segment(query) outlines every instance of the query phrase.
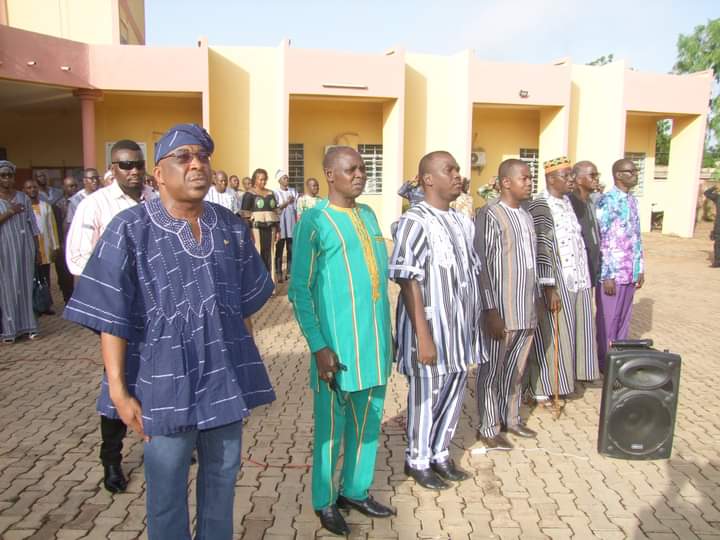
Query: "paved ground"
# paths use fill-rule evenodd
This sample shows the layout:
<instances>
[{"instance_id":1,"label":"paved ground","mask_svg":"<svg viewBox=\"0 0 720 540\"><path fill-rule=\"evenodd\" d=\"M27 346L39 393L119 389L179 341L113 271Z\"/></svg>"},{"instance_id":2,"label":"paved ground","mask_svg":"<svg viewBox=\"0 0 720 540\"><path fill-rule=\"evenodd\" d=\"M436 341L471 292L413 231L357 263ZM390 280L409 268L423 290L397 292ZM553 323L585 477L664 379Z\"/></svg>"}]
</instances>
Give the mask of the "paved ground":
<instances>
[{"instance_id":1,"label":"paved ground","mask_svg":"<svg viewBox=\"0 0 720 540\"><path fill-rule=\"evenodd\" d=\"M349 516L354 538L391 539L571 538L633 538L682 539L720 537L720 442L718 353L715 340L720 302L720 271L707 268L711 246L704 226L693 241L668 238L655 233L646 236L648 270L646 287L637 294L632 335L652 337L658 347L671 349L684 357L681 394L672 459L652 462L620 461L599 456L595 451L600 389L588 389L582 398L569 403L559 421L546 411L530 411L529 425L541 432L536 442L518 442L516 450L474 456L469 451L474 444L474 392L469 392L453 450L455 458L476 477L442 494L422 490L402 474L406 384L394 375L388 394L374 490L375 497L398 508L396 519L370 520L354 512ZM127 439L125 467L131 478L128 493L112 496L99 487L102 471L97 459L98 425L93 406L101 371L96 337L55 317L42 318L43 339L0 348L0 536L4 539L144 538L144 490L141 446L133 436ZM307 354L285 296L271 300L257 322L258 340L278 391L277 402L253 414L246 427L244 445L245 464L236 491L236 538L305 539L328 536L319 526L310 506L311 404L306 381Z\"/></svg>"}]
</instances>

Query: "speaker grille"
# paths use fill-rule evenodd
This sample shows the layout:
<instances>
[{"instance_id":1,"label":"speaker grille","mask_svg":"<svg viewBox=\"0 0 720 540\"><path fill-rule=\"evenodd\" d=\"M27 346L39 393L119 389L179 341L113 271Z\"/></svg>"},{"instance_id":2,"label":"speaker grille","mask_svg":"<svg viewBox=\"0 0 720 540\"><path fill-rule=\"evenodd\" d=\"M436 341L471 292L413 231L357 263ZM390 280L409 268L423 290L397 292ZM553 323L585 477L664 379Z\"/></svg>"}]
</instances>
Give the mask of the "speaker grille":
<instances>
[{"instance_id":1,"label":"speaker grille","mask_svg":"<svg viewBox=\"0 0 720 540\"><path fill-rule=\"evenodd\" d=\"M632 393L627 397L621 400L612 411L608 424L608 435L613 444L622 451L638 456L654 453L665 444L669 444L668 437L672 436L673 417L670 411L659 398L659 394L643 393Z\"/></svg>"}]
</instances>

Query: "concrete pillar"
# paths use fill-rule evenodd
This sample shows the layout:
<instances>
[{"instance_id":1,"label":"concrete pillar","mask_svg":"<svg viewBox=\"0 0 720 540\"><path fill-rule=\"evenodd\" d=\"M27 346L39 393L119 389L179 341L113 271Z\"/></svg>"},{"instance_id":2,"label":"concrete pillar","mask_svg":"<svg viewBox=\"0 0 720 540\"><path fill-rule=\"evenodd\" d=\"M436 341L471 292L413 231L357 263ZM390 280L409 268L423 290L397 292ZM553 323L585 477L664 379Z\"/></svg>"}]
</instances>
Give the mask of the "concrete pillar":
<instances>
[{"instance_id":1,"label":"concrete pillar","mask_svg":"<svg viewBox=\"0 0 720 540\"><path fill-rule=\"evenodd\" d=\"M543 170L543 162L559 157L568 155L568 123L569 119L567 107L545 107L540 110L539 121L539 146L538 169L538 176L542 178L538 186L538 192L543 191L546 187Z\"/></svg>"},{"instance_id":2,"label":"concrete pillar","mask_svg":"<svg viewBox=\"0 0 720 540\"><path fill-rule=\"evenodd\" d=\"M83 163L84 168L96 168L97 154L96 155L95 102L102 98L102 92L98 90L88 89L76 89L73 94L80 100L81 106L82 133Z\"/></svg>"},{"instance_id":3,"label":"concrete pillar","mask_svg":"<svg viewBox=\"0 0 720 540\"><path fill-rule=\"evenodd\" d=\"M664 205L663 234L672 234L689 238L693 236L700 178L700 172L704 145L706 125L706 115L674 117L673 123L668 170L668 202Z\"/></svg>"}]
</instances>

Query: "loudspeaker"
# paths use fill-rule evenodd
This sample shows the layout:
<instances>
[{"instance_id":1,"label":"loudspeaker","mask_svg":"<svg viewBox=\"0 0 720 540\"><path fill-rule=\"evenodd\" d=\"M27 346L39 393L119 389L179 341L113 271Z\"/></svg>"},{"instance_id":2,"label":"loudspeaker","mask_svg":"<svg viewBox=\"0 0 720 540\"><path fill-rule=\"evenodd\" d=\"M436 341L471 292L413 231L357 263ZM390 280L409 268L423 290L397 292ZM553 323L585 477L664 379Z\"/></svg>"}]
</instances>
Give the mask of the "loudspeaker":
<instances>
[{"instance_id":1,"label":"loudspeaker","mask_svg":"<svg viewBox=\"0 0 720 540\"><path fill-rule=\"evenodd\" d=\"M671 454L678 397L681 362L680 355L654 349L651 340L626 340L612 343L607 355L598 437L598 453L612 457L631 460L649 460L669 458Z\"/></svg>"}]
</instances>

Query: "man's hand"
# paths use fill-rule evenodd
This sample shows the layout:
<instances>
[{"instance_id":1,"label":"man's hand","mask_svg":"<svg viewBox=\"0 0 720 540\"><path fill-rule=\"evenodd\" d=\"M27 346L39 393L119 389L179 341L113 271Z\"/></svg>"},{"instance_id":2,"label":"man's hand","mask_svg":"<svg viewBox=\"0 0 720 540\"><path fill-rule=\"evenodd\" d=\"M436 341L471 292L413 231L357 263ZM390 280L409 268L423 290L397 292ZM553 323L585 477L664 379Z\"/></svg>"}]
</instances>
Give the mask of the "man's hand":
<instances>
[{"instance_id":1,"label":"man's hand","mask_svg":"<svg viewBox=\"0 0 720 540\"><path fill-rule=\"evenodd\" d=\"M559 312L561 308L561 300L559 295L557 292L555 287L545 287L544 289L545 301L548 309L552 312Z\"/></svg>"},{"instance_id":2,"label":"man's hand","mask_svg":"<svg viewBox=\"0 0 720 540\"><path fill-rule=\"evenodd\" d=\"M142 409L140 404L136 399L127 394L112 400L120 417L124 424L137 433L147 442L150 440L150 436L145 435L143 427L142 416Z\"/></svg>"},{"instance_id":3,"label":"man's hand","mask_svg":"<svg viewBox=\"0 0 720 540\"><path fill-rule=\"evenodd\" d=\"M505 333L505 325L503 319L501 318L497 309L492 309L484 312L484 322L485 330L493 339L500 340L504 339Z\"/></svg>"},{"instance_id":4,"label":"man's hand","mask_svg":"<svg viewBox=\"0 0 720 540\"><path fill-rule=\"evenodd\" d=\"M638 277L638 280L636 284L636 289L641 289L644 284L645 279L644 278L644 273L640 273Z\"/></svg>"},{"instance_id":5,"label":"man's hand","mask_svg":"<svg viewBox=\"0 0 720 540\"><path fill-rule=\"evenodd\" d=\"M337 356L330 348L326 347L315 353L315 360L319 378L324 381L330 383L334 377L334 375L339 369Z\"/></svg>"},{"instance_id":6,"label":"man's hand","mask_svg":"<svg viewBox=\"0 0 720 540\"><path fill-rule=\"evenodd\" d=\"M602 284L604 293L608 296L614 296L616 292L616 288L615 281L614 279L606 279L608 280L604 280Z\"/></svg>"},{"instance_id":7,"label":"man's hand","mask_svg":"<svg viewBox=\"0 0 720 540\"><path fill-rule=\"evenodd\" d=\"M425 365L432 365L436 364L437 356L437 351L431 336L422 338L418 337L418 363Z\"/></svg>"}]
</instances>

